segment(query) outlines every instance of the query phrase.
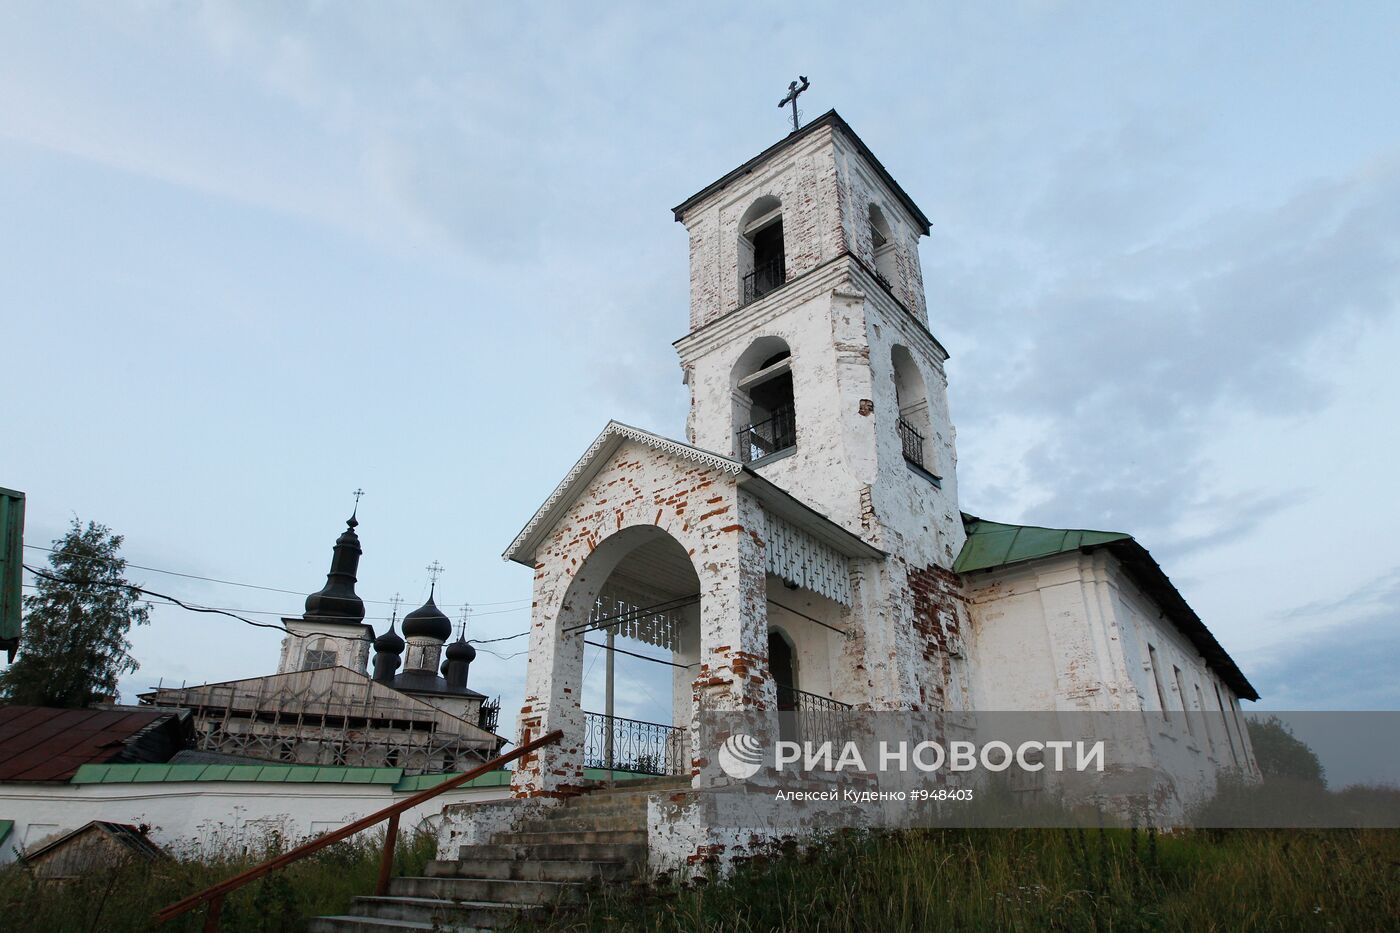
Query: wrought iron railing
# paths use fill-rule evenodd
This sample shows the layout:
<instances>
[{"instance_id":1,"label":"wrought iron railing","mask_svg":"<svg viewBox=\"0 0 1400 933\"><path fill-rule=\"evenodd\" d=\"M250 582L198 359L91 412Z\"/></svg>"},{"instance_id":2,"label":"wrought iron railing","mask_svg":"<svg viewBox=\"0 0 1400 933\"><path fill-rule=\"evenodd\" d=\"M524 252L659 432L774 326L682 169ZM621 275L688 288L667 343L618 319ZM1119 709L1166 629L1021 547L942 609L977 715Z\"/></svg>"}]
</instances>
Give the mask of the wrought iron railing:
<instances>
[{"instance_id":1,"label":"wrought iron railing","mask_svg":"<svg viewBox=\"0 0 1400 933\"><path fill-rule=\"evenodd\" d=\"M924 459L924 436L909 422L900 417L897 425L905 460L921 468L925 468Z\"/></svg>"},{"instance_id":2,"label":"wrought iron railing","mask_svg":"<svg viewBox=\"0 0 1400 933\"><path fill-rule=\"evenodd\" d=\"M777 687L777 698L781 732L792 740L817 744L827 741L842 744L850 739L852 706L832 698L806 692L779 683Z\"/></svg>"},{"instance_id":3,"label":"wrought iron railing","mask_svg":"<svg viewBox=\"0 0 1400 933\"><path fill-rule=\"evenodd\" d=\"M688 730L678 727L585 711L585 741L584 754L586 767L668 776L690 775L691 761Z\"/></svg>"},{"instance_id":4,"label":"wrought iron railing","mask_svg":"<svg viewBox=\"0 0 1400 933\"><path fill-rule=\"evenodd\" d=\"M738 451L743 462L751 462L796 445L795 412L792 406L785 405L778 409L767 419L747 426L738 431Z\"/></svg>"},{"instance_id":5,"label":"wrought iron railing","mask_svg":"<svg viewBox=\"0 0 1400 933\"><path fill-rule=\"evenodd\" d=\"M756 265L753 270L742 278L742 304L746 305L760 298L784 284L786 277L784 258L780 256Z\"/></svg>"}]
</instances>

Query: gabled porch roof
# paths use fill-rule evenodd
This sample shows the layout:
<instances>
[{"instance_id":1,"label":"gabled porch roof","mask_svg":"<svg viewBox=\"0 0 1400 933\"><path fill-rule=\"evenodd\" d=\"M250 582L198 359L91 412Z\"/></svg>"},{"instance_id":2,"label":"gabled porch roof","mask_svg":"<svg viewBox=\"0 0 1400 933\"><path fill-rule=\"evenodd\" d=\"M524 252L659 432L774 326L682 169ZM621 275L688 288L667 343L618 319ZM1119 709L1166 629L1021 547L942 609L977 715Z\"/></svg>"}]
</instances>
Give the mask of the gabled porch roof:
<instances>
[{"instance_id":1,"label":"gabled porch roof","mask_svg":"<svg viewBox=\"0 0 1400 933\"><path fill-rule=\"evenodd\" d=\"M848 557L875 559L884 557L886 553L869 544L735 459L613 420L607 425L504 551L502 557L533 568L533 555L551 528L621 445L630 441L670 454L677 459L699 463L734 477L735 484L758 499L769 512L806 531Z\"/></svg>"}]
</instances>

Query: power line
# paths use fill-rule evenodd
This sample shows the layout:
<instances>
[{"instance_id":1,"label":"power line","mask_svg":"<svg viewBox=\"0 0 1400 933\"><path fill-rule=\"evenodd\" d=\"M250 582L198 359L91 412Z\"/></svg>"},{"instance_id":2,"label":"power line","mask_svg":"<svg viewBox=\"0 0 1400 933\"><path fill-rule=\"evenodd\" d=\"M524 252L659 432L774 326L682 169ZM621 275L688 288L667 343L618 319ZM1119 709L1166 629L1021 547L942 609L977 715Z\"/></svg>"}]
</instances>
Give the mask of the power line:
<instances>
[{"instance_id":1,"label":"power line","mask_svg":"<svg viewBox=\"0 0 1400 933\"><path fill-rule=\"evenodd\" d=\"M113 558L94 555L82 559L111 563L119 563L129 568L207 582L304 597L306 593L299 591L263 585L240 582L130 563L120 558ZM486 602L468 602L461 604L443 604L447 608L459 608L463 606L492 606L511 605L516 603L529 602L530 598L513 600ZM59 553L56 549L25 543L24 548L50 553ZM390 600L362 599L366 603L386 605L392 604ZM487 615L495 613L480 613L477 615ZM516 609L499 611L520 611Z\"/></svg>"}]
</instances>

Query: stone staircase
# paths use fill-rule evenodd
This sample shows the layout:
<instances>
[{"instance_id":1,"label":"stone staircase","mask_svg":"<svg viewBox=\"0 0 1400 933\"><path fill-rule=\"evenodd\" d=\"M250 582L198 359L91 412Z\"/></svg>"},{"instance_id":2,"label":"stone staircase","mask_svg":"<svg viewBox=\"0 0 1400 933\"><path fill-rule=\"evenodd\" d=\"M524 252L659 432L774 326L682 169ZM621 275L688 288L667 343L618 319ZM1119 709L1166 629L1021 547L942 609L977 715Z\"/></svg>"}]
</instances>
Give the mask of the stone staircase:
<instances>
[{"instance_id":1,"label":"stone staircase","mask_svg":"<svg viewBox=\"0 0 1400 933\"><path fill-rule=\"evenodd\" d=\"M369 933L373 931L464 931L497 929L528 921L552 906L583 903L590 888L605 883L627 883L642 877L647 861L646 795L665 788L689 786L688 778L631 781L618 787L600 788L571 799L508 832L494 835L489 843L461 846L456 859L429 862L424 876L391 878L388 895L355 897L349 914L316 918L308 928L312 933Z\"/></svg>"}]
</instances>

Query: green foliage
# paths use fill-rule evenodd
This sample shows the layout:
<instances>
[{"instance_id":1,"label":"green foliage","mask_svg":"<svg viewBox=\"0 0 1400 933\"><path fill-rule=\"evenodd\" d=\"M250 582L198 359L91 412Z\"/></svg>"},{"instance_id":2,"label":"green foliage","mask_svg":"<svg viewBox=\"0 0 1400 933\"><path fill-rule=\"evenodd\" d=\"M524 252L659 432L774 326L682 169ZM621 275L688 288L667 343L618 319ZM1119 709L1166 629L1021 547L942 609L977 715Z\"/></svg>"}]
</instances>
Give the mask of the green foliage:
<instances>
[{"instance_id":1,"label":"green foliage","mask_svg":"<svg viewBox=\"0 0 1400 933\"><path fill-rule=\"evenodd\" d=\"M835 834L814 847L740 865L729 879L688 885L664 884L640 891L603 887L584 910L558 910L545 928L556 931L749 931L792 930L832 933L878 930L1148 931L1337 929L1357 931L1391 929L1400 911L1400 831L1388 830L1346 831L1155 831L1060 829L945 830Z\"/></svg>"},{"instance_id":2,"label":"green foliage","mask_svg":"<svg viewBox=\"0 0 1400 933\"><path fill-rule=\"evenodd\" d=\"M205 911L201 907L161 927L153 920L156 911L204 888L227 879L285 851L284 841L274 837L265 848L233 857L202 860L173 859L155 863L133 862L113 866L78 881L44 882L36 880L23 864L7 866L0 874L0 917L25 919L16 927L31 933L70 933L74 931L103 931L107 933L134 933L159 930L163 933L183 933L202 929ZM228 897L222 910L220 929L226 933L274 933L304 929L310 917L346 912L353 897L371 894L376 883L383 833L340 842L250 884ZM435 836L423 832L412 836L402 835L396 848L395 874L419 876L436 852Z\"/></svg>"},{"instance_id":3,"label":"green foliage","mask_svg":"<svg viewBox=\"0 0 1400 933\"><path fill-rule=\"evenodd\" d=\"M1278 779L1326 785L1325 772L1317 756L1310 747L1293 735L1292 731L1275 715L1263 720L1247 718L1247 726L1256 761L1264 780Z\"/></svg>"},{"instance_id":4,"label":"green foliage","mask_svg":"<svg viewBox=\"0 0 1400 933\"><path fill-rule=\"evenodd\" d=\"M79 708L115 695L120 676L138 669L126 636L131 626L149 622L149 608L134 591L124 587L126 562L118 554L123 538L103 525L90 521L84 529L75 516L68 532L55 541L48 572L58 580L37 576L36 592L24 599L24 624L19 657L0 676L0 700L14 704Z\"/></svg>"}]
</instances>

